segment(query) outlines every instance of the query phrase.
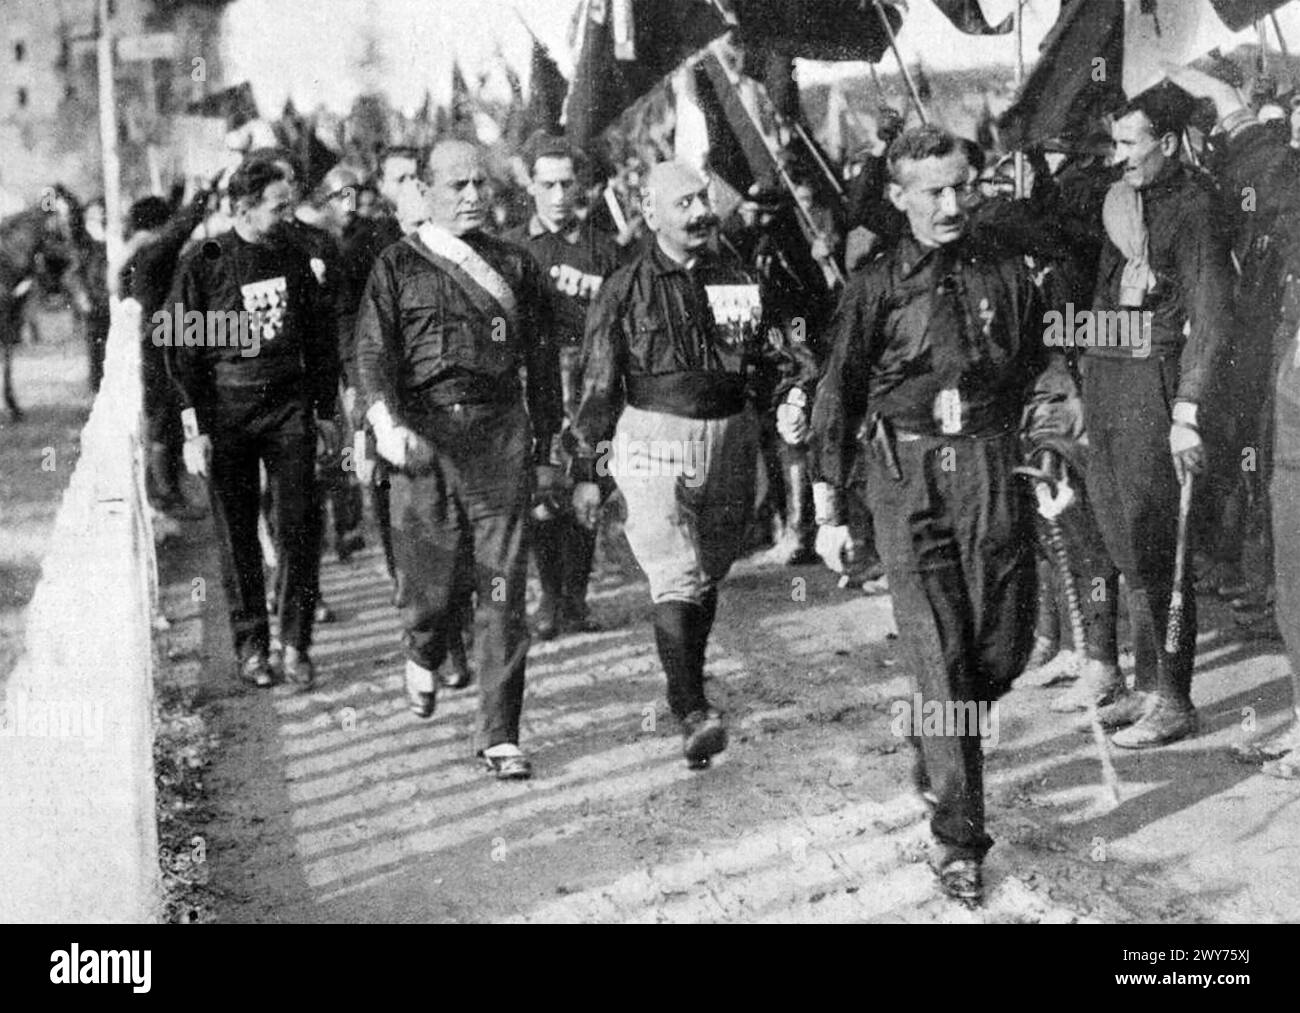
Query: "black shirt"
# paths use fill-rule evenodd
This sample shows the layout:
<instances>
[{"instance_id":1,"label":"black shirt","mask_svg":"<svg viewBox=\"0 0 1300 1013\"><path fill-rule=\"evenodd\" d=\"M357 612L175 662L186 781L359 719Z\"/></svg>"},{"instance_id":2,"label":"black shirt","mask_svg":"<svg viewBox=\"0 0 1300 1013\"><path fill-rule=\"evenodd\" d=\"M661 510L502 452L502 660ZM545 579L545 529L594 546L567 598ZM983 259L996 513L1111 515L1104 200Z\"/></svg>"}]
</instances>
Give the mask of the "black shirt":
<instances>
[{"instance_id":1,"label":"black shirt","mask_svg":"<svg viewBox=\"0 0 1300 1013\"><path fill-rule=\"evenodd\" d=\"M515 325L483 309L451 275L438 267L406 240L390 245L376 260L360 304L357 320L357 371L363 411L382 401L393 416L419 428L429 410L459 403L491 403L518 399L520 370L527 372L527 399L535 437L544 438L557 432L562 417L555 349L546 340L546 300L538 267L529 253L479 230L460 237L504 279L514 294L518 310Z\"/></svg>"},{"instance_id":2,"label":"black shirt","mask_svg":"<svg viewBox=\"0 0 1300 1013\"><path fill-rule=\"evenodd\" d=\"M582 445L579 457L594 460L596 446L610 438L624 405L692 418L716 418L738 413L750 397L766 407L782 378L797 371L781 334L769 336L769 321L757 281L734 259L704 252L691 270L669 258L654 240L605 282L589 313L584 343L582 397L573 428Z\"/></svg>"},{"instance_id":3,"label":"black shirt","mask_svg":"<svg viewBox=\"0 0 1300 1013\"><path fill-rule=\"evenodd\" d=\"M612 238L589 223L580 223L565 233L552 233L535 215L529 222L505 234L504 238L528 250L539 264L551 303L551 341L559 347L582 345L588 310L603 282L619 265L621 251Z\"/></svg>"},{"instance_id":4,"label":"black shirt","mask_svg":"<svg viewBox=\"0 0 1300 1013\"><path fill-rule=\"evenodd\" d=\"M338 367L332 307L309 257L282 233L255 245L232 231L197 244L182 260L163 312L182 321L171 326L173 372L188 404L196 409L205 430L221 415L228 422L277 408L288 400L306 400L321 418L332 418L336 411ZM237 315L223 319L225 346L214 346L219 334L206 313ZM205 315L201 332L190 331L184 318L193 310ZM229 334L229 325L239 320L239 336Z\"/></svg>"},{"instance_id":5,"label":"black shirt","mask_svg":"<svg viewBox=\"0 0 1300 1013\"><path fill-rule=\"evenodd\" d=\"M839 488L848 484L862 422L870 413L882 415L902 431L939 436L945 431L939 412L943 390L956 390L959 401L954 435L983 436L1013 431L1019 425L1028 392L1052 359L1045 344L1041 296L1022 257L1004 255L969 237L941 247L925 248L909 235L851 277L832 322L830 354L815 396L812 415L812 443L821 479Z\"/></svg>"}]
</instances>

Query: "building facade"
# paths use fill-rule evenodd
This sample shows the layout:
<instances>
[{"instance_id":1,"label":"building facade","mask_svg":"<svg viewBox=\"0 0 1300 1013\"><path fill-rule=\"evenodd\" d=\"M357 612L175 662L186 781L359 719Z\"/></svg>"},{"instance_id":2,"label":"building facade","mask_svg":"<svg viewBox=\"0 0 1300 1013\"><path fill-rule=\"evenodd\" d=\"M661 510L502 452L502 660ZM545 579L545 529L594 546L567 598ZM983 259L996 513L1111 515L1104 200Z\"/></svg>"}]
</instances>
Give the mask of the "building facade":
<instances>
[{"instance_id":1,"label":"building facade","mask_svg":"<svg viewBox=\"0 0 1300 1013\"><path fill-rule=\"evenodd\" d=\"M45 187L61 182L84 200L102 193L96 33L98 0L4 0L0 35L0 214L39 200ZM223 87L220 51L222 15L230 0L109 0L112 33L119 41L115 70L118 138L124 201L168 188L176 173L170 142L172 119L187 103ZM132 44L145 36L172 35L169 54L140 59L128 57L150 47ZM155 38L152 53L158 53L161 40Z\"/></svg>"}]
</instances>

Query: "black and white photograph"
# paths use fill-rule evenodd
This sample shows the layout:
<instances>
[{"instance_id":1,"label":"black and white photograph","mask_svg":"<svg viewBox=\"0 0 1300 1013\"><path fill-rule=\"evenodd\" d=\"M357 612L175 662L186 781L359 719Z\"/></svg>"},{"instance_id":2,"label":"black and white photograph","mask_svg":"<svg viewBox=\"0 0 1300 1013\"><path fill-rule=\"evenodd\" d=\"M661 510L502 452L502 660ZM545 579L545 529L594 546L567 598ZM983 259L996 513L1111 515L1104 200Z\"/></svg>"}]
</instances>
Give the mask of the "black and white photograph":
<instances>
[{"instance_id":1,"label":"black and white photograph","mask_svg":"<svg viewBox=\"0 0 1300 1013\"><path fill-rule=\"evenodd\" d=\"M1271 962L1246 928L1300 923L1300 4L1291 0L0 0L0 925L98 929L42 936L21 974L46 983L169 995L180 925L913 924L944 932L928 946L892 935L915 965L951 925L1106 925L1090 935L1079 986L1258 984ZM1012 944L964 934L988 959Z\"/></svg>"}]
</instances>

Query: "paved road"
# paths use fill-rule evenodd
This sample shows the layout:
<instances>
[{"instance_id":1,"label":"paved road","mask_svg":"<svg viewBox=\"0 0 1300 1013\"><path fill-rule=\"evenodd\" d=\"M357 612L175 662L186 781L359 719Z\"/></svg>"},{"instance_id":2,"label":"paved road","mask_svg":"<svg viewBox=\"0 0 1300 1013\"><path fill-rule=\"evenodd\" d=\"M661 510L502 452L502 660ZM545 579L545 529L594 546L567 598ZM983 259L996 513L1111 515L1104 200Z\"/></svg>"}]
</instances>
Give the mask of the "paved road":
<instances>
[{"instance_id":1,"label":"paved road","mask_svg":"<svg viewBox=\"0 0 1300 1013\"><path fill-rule=\"evenodd\" d=\"M207 661L197 677L209 702L205 714L222 741L207 780L214 816L205 834L219 921L1103 921L1297 920L1300 890L1293 873L1300 818L1300 790L1224 760L1222 748L1240 734L1243 708L1253 708L1264 728L1283 717L1286 665L1274 645L1238 644L1211 627L1204 635L1197 689L1205 731L1195 739L1149 754L1116 753L1125 799L1114 809L1102 802L1092 739L1046 708L1053 691L1019 687L1002 703L998 745L989 751L990 899L984 912L970 913L939 896L924 862L927 827L907 787L908 748L892 731L891 701L909 696L906 675L896 661L889 600L841 592L821 568L783 569L752 561L739 567L726 587L708 664L713 698L729 713L734 743L710 772L690 773L683 765L653 651L646 587L604 565L592 596L605 631L532 647L523 742L537 765L533 782L503 786L487 778L469 757L475 690L441 694L435 719L421 723L406 711L389 585L375 551L325 568L324 588L342 621L320 630L318 689L255 691L234 686L222 648L220 600L192 603L192 579L212 563L198 541L168 562L166 605L179 620L172 635L205 648Z\"/></svg>"}]
</instances>

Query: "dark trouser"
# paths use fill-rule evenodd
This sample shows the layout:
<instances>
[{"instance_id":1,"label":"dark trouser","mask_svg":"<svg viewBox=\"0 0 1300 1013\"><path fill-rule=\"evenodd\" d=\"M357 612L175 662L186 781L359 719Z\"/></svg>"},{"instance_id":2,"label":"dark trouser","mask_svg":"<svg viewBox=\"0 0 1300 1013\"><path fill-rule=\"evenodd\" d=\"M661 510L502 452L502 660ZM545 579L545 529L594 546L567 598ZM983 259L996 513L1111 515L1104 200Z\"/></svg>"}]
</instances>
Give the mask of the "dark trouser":
<instances>
[{"instance_id":1,"label":"dark trouser","mask_svg":"<svg viewBox=\"0 0 1300 1013\"><path fill-rule=\"evenodd\" d=\"M896 481L874 450L869 454L867 495L874 522L876 545L887 571L903 652L909 664L913 687L925 704L957 702L989 705L1004 693L1023 669L1031 647L1036 586L1032 521L1027 484L1011 472L1019 462L1018 438L1013 434L985 439L955 437L900 439L895 446L902 479ZM993 842L985 832L981 741L968 725L960 735L950 728L910 739L921 758L921 774L939 799L930 826L949 857L981 858Z\"/></svg>"},{"instance_id":2,"label":"dark trouser","mask_svg":"<svg viewBox=\"0 0 1300 1013\"><path fill-rule=\"evenodd\" d=\"M438 451L431 472L415 476L396 471L391 474L391 515L398 605L404 628L404 644L409 660L433 672L443 663L471 590L477 590L479 613L485 627L478 641L481 748L518 741L529 639L524 616L532 470L530 464L531 430L522 404L437 410L415 424L418 431L434 441Z\"/></svg>"},{"instance_id":3,"label":"dark trouser","mask_svg":"<svg viewBox=\"0 0 1300 1013\"><path fill-rule=\"evenodd\" d=\"M331 527L336 550L346 536L353 532L360 524L362 512L361 490L355 478L355 473L343 468L340 461L336 459L322 469L320 480L322 494L321 510L325 511L327 502L332 516Z\"/></svg>"},{"instance_id":4,"label":"dark trouser","mask_svg":"<svg viewBox=\"0 0 1300 1013\"><path fill-rule=\"evenodd\" d=\"M148 445L146 464L146 489L151 502L157 508L165 508L180 499L180 473L183 439L179 417L181 409L175 389L166 371L159 349L146 342L142 354L142 374L145 420Z\"/></svg>"},{"instance_id":5,"label":"dark trouser","mask_svg":"<svg viewBox=\"0 0 1300 1013\"><path fill-rule=\"evenodd\" d=\"M102 382L108 335L110 327L110 314L106 305L102 310L98 309L94 310L83 319L84 332L88 356L89 384L92 392L97 393Z\"/></svg>"},{"instance_id":6,"label":"dark trouser","mask_svg":"<svg viewBox=\"0 0 1300 1013\"><path fill-rule=\"evenodd\" d=\"M391 481L386 472L382 478L377 476L372 488L372 504L385 560L386 567L389 577L396 578L396 566L394 557L390 502L391 496Z\"/></svg>"},{"instance_id":7,"label":"dark trouser","mask_svg":"<svg viewBox=\"0 0 1300 1013\"><path fill-rule=\"evenodd\" d=\"M596 543L596 531L587 529L567 510L550 521L533 521L533 550L543 597L543 607L557 608L562 616L575 619L585 618L587 613L586 596ZM581 395L581 348L577 346L563 346L559 355L563 402L567 418L572 419L576 414Z\"/></svg>"},{"instance_id":8,"label":"dark trouser","mask_svg":"<svg viewBox=\"0 0 1300 1013\"><path fill-rule=\"evenodd\" d=\"M808 468L808 451L805 445L793 446L781 439L779 453L784 491L784 520L786 537L795 534L801 547L811 549L815 541L816 527L812 502L812 491Z\"/></svg>"},{"instance_id":9,"label":"dark trouser","mask_svg":"<svg viewBox=\"0 0 1300 1013\"><path fill-rule=\"evenodd\" d=\"M230 610L236 651L241 660L256 651L268 651L270 639L266 602L264 566L257 530L261 499L259 461L266 464L271 502L271 511L279 561L275 599L282 643L305 651L310 647L314 611L319 593L319 511L315 467L316 436L307 405L297 402L249 418L246 412L217 410L211 472L215 524L222 547L223 581Z\"/></svg>"},{"instance_id":10,"label":"dark trouser","mask_svg":"<svg viewBox=\"0 0 1300 1013\"><path fill-rule=\"evenodd\" d=\"M563 618L581 619L587 615L586 594L594 556L596 532L583 526L572 514L566 511L550 521L533 521L533 549L545 606L556 607Z\"/></svg>"},{"instance_id":11,"label":"dark trouser","mask_svg":"<svg viewBox=\"0 0 1300 1013\"><path fill-rule=\"evenodd\" d=\"M1169 445L1172 404L1177 388L1179 366L1177 358L1153 357L1144 359L1085 356L1084 398L1090 445L1087 488L1107 549L1127 584L1130 623L1134 640L1136 688L1147 691L1157 690L1170 699L1189 705L1196 638L1196 604L1190 565L1185 569L1183 638L1175 655L1166 655L1163 648L1172 589L1180 490L1173 468Z\"/></svg>"}]
</instances>

